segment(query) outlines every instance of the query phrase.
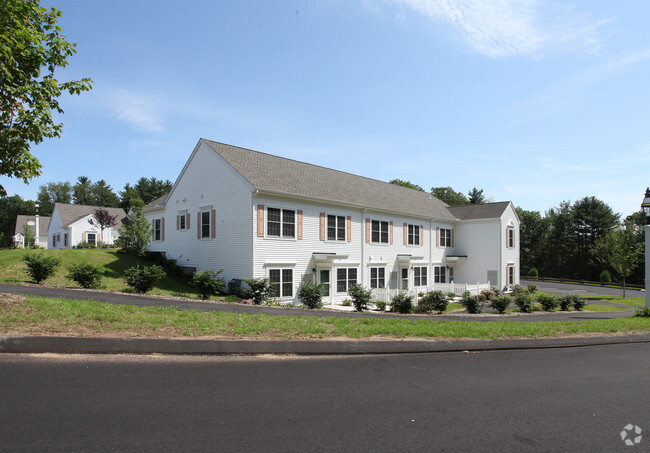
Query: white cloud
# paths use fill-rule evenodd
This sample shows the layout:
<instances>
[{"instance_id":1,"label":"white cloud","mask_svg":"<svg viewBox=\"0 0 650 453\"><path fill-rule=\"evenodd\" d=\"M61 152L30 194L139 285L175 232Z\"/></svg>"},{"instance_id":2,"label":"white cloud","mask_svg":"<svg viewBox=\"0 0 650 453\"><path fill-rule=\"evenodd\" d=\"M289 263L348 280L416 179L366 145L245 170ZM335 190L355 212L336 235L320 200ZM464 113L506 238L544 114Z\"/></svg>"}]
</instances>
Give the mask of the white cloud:
<instances>
[{"instance_id":1,"label":"white cloud","mask_svg":"<svg viewBox=\"0 0 650 453\"><path fill-rule=\"evenodd\" d=\"M132 127L149 132L161 132L164 128L163 113L166 109L166 103L162 97L146 92L121 89L112 91L108 98L113 115L118 119L128 124Z\"/></svg>"},{"instance_id":2,"label":"white cloud","mask_svg":"<svg viewBox=\"0 0 650 453\"><path fill-rule=\"evenodd\" d=\"M570 6L535 0L383 0L386 2L400 5L425 15L435 22L448 24L459 38L473 51L492 57L526 56L539 57L546 53L556 51L573 51L593 53L599 51L600 41L600 28L612 19L595 20L585 13L578 13Z\"/></svg>"}]
</instances>

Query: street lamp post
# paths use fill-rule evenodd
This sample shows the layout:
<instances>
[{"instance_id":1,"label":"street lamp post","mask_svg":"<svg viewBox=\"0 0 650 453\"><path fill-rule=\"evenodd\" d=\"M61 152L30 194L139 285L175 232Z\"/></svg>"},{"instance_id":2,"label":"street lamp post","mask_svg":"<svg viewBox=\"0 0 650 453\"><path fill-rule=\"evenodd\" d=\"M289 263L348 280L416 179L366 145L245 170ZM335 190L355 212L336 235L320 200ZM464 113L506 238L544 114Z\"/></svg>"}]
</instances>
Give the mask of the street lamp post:
<instances>
[{"instance_id":1,"label":"street lamp post","mask_svg":"<svg viewBox=\"0 0 650 453\"><path fill-rule=\"evenodd\" d=\"M643 202L642 207L646 222L644 227L645 239L645 287L646 291L645 298L645 305L646 309L650 309L650 238L650 188L647 188Z\"/></svg>"}]
</instances>

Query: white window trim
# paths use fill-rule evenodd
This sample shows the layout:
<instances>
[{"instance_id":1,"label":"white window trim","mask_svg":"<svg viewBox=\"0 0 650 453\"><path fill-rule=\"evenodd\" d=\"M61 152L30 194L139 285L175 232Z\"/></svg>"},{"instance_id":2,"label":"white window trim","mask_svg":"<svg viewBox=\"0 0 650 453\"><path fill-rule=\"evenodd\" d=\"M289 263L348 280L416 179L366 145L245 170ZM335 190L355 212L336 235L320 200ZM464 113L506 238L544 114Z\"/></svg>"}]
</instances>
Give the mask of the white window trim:
<instances>
[{"instance_id":1,"label":"white window trim","mask_svg":"<svg viewBox=\"0 0 650 453\"><path fill-rule=\"evenodd\" d=\"M273 267L269 267L267 270L266 277L270 280L272 271L280 271L279 293L281 293L277 296L270 296L273 297L277 297L282 300L293 300L295 296L296 291L295 284L295 271L294 267L288 266L277 266ZM283 279L285 269L286 270L292 270L291 289L292 294L289 296L284 296L283 285L286 283Z\"/></svg>"},{"instance_id":2,"label":"white window trim","mask_svg":"<svg viewBox=\"0 0 650 453\"><path fill-rule=\"evenodd\" d=\"M162 241L162 219L160 218L155 218L157 219L153 219L154 223L153 233L152 235L152 239L154 242L158 242ZM158 239L156 239L156 231L158 231L159 235Z\"/></svg>"},{"instance_id":3,"label":"white window trim","mask_svg":"<svg viewBox=\"0 0 650 453\"><path fill-rule=\"evenodd\" d=\"M359 271L358 267L352 266L348 266L342 265L344 266L334 267L335 272L334 279L335 286L333 294L347 294L349 289L349 269L356 269L356 284L359 284ZM346 291L338 291L338 285L339 280L338 277L338 272L341 268L346 270Z\"/></svg>"},{"instance_id":4,"label":"white window trim","mask_svg":"<svg viewBox=\"0 0 650 453\"><path fill-rule=\"evenodd\" d=\"M385 246L390 245L391 238L390 237L390 221L388 220L374 218L370 218L370 244L377 245L381 245ZM373 222L379 222L379 237L380 241L377 242L373 240ZM382 243L381 238L381 223L386 223L387 227L387 241Z\"/></svg>"},{"instance_id":5,"label":"white window trim","mask_svg":"<svg viewBox=\"0 0 650 453\"><path fill-rule=\"evenodd\" d=\"M299 209L290 207L265 206L265 217L264 222L265 234L265 238L271 239L282 240L298 240L298 213ZM280 235L269 235L269 209L275 209L280 211ZM283 236L284 216L283 217L284 211L293 211L294 215L294 236Z\"/></svg>"},{"instance_id":6,"label":"white window trim","mask_svg":"<svg viewBox=\"0 0 650 453\"><path fill-rule=\"evenodd\" d=\"M387 287L386 282L386 270L385 266L370 266L369 269L368 274L369 278L370 288L375 289L385 288ZM377 286L372 286L373 282L372 273L373 268L377 270L377 276L376 278L377 282ZM383 271L383 280L384 284L380 286L379 283L380 280L379 273L380 270Z\"/></svg>"},{"instance_id":7,"label":"white window trim","mask_svg":"<svg viewBox=\"0 0 650 453\"><path fill-rule=\"evenodd\" d=\"M452 246L452 229L450 228L446 228L440 227L439 230L439 247L442 248L451 248ZM443 244L443 231L446 231L445 236L445 240ZM447 245L447 240L448 238L449 245ZM448 237L447 235L448 232Z\"/></svg>"},{"instance_id":8,"label":"white window trim","mask_svg":"<svg viewBox=\"0 0 650 453\"><path fill-rule=\"evenodd\" d=\"M212 224L212 208L199 208L200 216L200 223L201 235L200 240L211 240ZM204 232L203 227L204 226L203 219L203 214L207 213L208 220L207 225L208 227L207 236L204 236Z\"/></svg>"},{"instance_id":9,"label":"white window trim","mask_svg":"<svg viewBox=\"0 0 650 453\"><path fill-rule=\"evenodd\" d=\"M188 210L178 211L179 221L179 231L187 231L191 228L188 227L188 219L190 215ZM183 218L185 223L184 227L181 227L181 218Z\"/></svg>"},{"instance_id":10,"label":"white window trim","mask_svg":"<svg viewBox=\"0 0 650 453\"><path fill-rule=\"evenodd\" d=\"M335 214L325 212L325 241L328 242L338 243L347 242L347 216L343 215ZM335 233L336 239L329 239L329 217L333 215L336 219L337 225L335 226L336 234ZM339 217L343 218L343 225L344 239L338 239L338 219Z\"/></svg>"},{"instance_id":11,"label":"white window trim","mask_svg":"<svg viewBox=\"0 0 650 453\"><path fill-rule=\"evenodd\" d=\"M509 249L514 249L515 247L515 235L514 237L515 231L514 226L508 226L506 229L506 247ZM512 235L512 245L510 245L510 241Z\"/></svg>"},{"instance_id":12,"label":"white window trim","mask_svg":"<svg viewBox=\"0 0 650 453\"><path fill-rule=\"evenodd\" d=\"M414 246L420 247L421 242L423 242L422 233L423 235L423 228L420 228L420 225L411 224L407 224L407 246L412 247L416 247ZM415 242L411 243L411 238L415 239L415 233L412 236L409 231L412 226L414 230L414 232L417 227L418 232L419 232L417 236L417 242Z\"/></svg>"},{"instance_id":13,"label":"white window trim","mask_svg":"<svg viewBox=\"0 0 650 453\"><path fill-rule=\"evenodd\" d=\"M428 265L424 264L422 265L413 265L413 286L416 287L421 287L428 286L430 276L428 272ZM416 285L416 268L420 269L420 285ZM426 283L422 284L422 270L423 268L426 273Z\"/></svg>"}]
</instances>

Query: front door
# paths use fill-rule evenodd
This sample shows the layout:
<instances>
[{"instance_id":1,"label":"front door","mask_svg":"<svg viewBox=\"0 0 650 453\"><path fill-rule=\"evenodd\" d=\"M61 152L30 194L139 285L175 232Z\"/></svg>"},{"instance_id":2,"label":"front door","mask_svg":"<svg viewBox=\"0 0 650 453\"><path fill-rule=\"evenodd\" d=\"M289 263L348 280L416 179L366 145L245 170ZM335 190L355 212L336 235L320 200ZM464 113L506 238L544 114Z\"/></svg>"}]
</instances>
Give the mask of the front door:
<instances>
[{"instance_id":1,"label":"front door","mask_svg":"<svg viewBox=\"0 0 650 453\"><path fill-rule=\"evenodd\" d=\"M409 269L410 268L406 267L405 268L401 268L401 272L400 289L407 290L408 290L409 286L408 281L409 283Z\"/></svg>"},{"instance_id":2,"label":"front door","mask_svg":"<svg viewBox=\"0 0 650 453\"><path fill-rule=\"evenodd\" d=\"M330 269L320 269L319 274L319 281L323 286L323 292L322 295L324 304L332 304L331 297L330 272Z\"/></svg>"}]
</instances>

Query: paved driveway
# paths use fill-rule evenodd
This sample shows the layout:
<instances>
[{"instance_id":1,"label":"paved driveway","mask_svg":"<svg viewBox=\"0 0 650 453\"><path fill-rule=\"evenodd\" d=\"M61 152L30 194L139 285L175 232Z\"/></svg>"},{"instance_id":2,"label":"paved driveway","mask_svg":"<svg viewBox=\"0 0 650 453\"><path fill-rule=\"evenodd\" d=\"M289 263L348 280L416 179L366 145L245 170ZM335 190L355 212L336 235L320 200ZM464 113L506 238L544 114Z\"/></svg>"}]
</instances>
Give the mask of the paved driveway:
<instances>
[{"instance_id":1,"label":"paved driveway","mask_svg":"<svg viewBox=\"0 0 650 453\"><path fill-rule=\"evenodd\" d=\"M523 322L604 319L608 319L628 317L633 315L632 311L604 312L567 312L545 313L540 312L529 315L514 314L510 315L460 315L403 315L392 313L365 312L361 313L330 310L312 310L297 308L258 306L213 301L209 302L194 300L149 296L55 287L49 287L41 285L10 285L0 283L0 293L9 293L44 297L49 298L65 298L83 300L91 300L105 303L144 306L164 306L173 307L179 310L198 310L207 312L216 311L242 313L293 316L335 317L360 318L395 318L485 322L500 321L519 321Z\"/></svg>"},{"instance_id":2,"label":"paved driveway","mask_svg":"<svg viewBox=\"0 0 650 453\"><path fill-rule=\"evenodd\" d=\"M575 284L522 280L521 285L525 287L530 284L535 284L538 290L544 292L559 295L581 294L588 295L613 296L623 296L623 289L596 286ZM646 292L638 290L626 289L626 297L645 297Z\"/></svg>"}]
</instances>

